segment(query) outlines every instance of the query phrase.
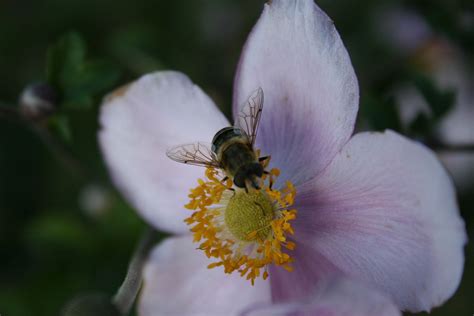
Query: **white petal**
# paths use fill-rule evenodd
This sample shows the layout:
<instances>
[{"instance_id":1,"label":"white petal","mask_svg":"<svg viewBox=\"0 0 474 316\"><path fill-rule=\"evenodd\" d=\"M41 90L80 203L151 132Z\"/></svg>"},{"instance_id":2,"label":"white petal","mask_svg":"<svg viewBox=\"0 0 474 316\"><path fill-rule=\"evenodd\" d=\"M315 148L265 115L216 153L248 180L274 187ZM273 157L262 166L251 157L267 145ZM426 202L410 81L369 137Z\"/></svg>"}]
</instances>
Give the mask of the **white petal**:
<instances>
[{"instance_id":1,"label":"white petal","mask_svg":"<svg viewBox=\"0 0 474 316\"><path fill-rule=\"evenodd\" d=\"M143 77L106 98L102 107L100 119L102 127L99 136L101 147L114 182L129 201L145 219L157 228L173 232L182 232L187 229L182 220L190 214L183 207L188 201L187 197L190 188L196 186L196 179L204 175L204 169L199 167L183 165L173 161L166 156L167 149L177 145L199 141L211 141L215 132L229 123L207 95L184 75L176 72L157 72Z\"/></svg>"},{"instance_id":2,"label":"white petal","mask_svg":"<svg viewBox=\"0 0 474 316\"><path fill-rule=\"evenodd\" d=\"M249 37L242 54L235 81L233 112L235 117L250 94L259 87L263 89L265 98L261 122L257 139L257 147L261 149L263 154L272 156L272 165L280 168L282 172L280 179L291 179L296 185L313 177L325 167L351 136L358 108L359 93L357 80L347 52L331 20L314 4L313 0L300 0L296 1L274 0L266 4L263 13Z\"/></svg>"},{"instance_id":3,"label":"white petal","mask_svg":"<svg viewBox=\"0 0 474 316\"><path fill-rule=\"evenodd\" d=\"M466 241L464 222L460 216L453 184L434 154L426 148L393 132L388 131L384 133L363 133L355 135L318 178L310 185L300 188L298 206L298 217L294 226L297 243L305 243L345 273L373 285L390 296L400 308L412 311L428 310L443 303L455 293L461 279L464 263L463 247Z\"/></svg>"},{"instance_id":4,"label":"white petal","mask_svg":"<svg viewBox=\"0 0 474 316\"><path fill-rule=\"evenodd\" d=\"M195 316L200 315L218 316L223 315L236 315L246 307L253 304L270 302L270 294L269 281L257 280L253 286L246 280L235 273L231 275L225 274L221 268L207 269L207 267L212 261L205 256L203 252L197 249L190 236L183 236L170 238L165 241L152 252L144 272L144 285L141 295L138 308L140 316L178 315L182 316L191 315Z\"/></svg>"},{"instance_id":5,"label":"white petal","mask_svg":"<svg viewBox=\"0 0 474 316\"><path fill-rule=\"evenodd\" d=\"M281 316L286 315L349 316L396 316L401 314L395 305L386 297L381 293L348 279L342 278L329 278L314 286L313 290L307 293L307 296L301 300L288 303L276 304L272 305L256 306L243 313L243 316Z\"/></svg>"}]
</instances>

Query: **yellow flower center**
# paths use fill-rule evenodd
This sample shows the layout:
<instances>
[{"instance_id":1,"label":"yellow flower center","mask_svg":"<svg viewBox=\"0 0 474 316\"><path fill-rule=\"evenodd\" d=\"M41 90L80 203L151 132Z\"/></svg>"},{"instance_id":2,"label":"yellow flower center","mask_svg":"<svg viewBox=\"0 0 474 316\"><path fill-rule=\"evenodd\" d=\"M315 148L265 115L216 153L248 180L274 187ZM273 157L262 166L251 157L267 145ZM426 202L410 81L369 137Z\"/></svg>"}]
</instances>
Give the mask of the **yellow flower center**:
<instances>
[{"instance_id":1,"label":"yellow flower center","mask_svg":"<svg viewBox=\"0 0 474 316\"><path fill-rule=\"evenodd\" d=\"M250 241L256 238L260 240L265 240L271 232L271 222L274 216L274 207L269 197L264 192L256 190L248 193L244 191L236 192L230 199L224 213L225 223L230 231L238 240L245 241ZM252 238L251 234L256 231L256 236Z\"/></svg>"},{"instance_id":2,"label":"yellow flower center","mask_svg":"<svg viewBox=\"0 0 474 316\"><path fill-rule=\"evenodd\" d=\"M272 169L268 177L264 174L262 189L248 191L234 187L231 180L223 181L223 176L218 169L208 168L206 172L206 180L198 179L198 186L192 189L189 195L190 201L185 207L195 212L185 220L194 236L194 242L200 242L199 247L208 257L218 259L207 267L223 266L225 273L239 272L241 276L251 281L252 285L257 277L268 278L268 265L272 264L282 267L288 271L292 271L291 263L294 259L286 252L295 249L295 243L288 240L287 236L294 234L291 223L296 217L296 209L289 209L293 205L296 193L294 186L288 181L285 187L280 190L273 189L269 186L279 174L279 169Z\"/></svg>"}]
</instances>

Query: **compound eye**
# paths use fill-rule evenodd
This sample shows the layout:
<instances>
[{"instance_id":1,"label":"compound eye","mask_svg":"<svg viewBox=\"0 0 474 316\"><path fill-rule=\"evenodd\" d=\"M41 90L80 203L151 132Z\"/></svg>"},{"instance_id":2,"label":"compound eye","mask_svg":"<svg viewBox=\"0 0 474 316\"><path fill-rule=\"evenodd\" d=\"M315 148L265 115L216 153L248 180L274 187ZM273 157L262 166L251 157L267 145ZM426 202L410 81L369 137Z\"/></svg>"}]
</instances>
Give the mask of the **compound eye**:
<instances>
[{"instance_id":1,"label":"compound eye","mask_svg":"<svg viewBox=\"0 0 474 316\"><path fill-rule=\"evenodd\" d=\"M254 174L259 177L262 177L263 173L263 168L261 164L257 163L256 163L252 165L252 170L253 174Z\"/></svg>"}]
</instances>

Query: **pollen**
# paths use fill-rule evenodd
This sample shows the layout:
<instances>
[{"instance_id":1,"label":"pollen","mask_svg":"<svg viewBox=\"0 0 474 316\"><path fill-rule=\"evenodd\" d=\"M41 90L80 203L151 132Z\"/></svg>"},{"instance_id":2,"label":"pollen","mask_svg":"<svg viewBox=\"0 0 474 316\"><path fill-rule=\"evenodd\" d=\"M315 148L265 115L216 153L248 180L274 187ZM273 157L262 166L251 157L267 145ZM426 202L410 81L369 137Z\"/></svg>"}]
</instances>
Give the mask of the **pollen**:
<instances>
[{"instance_id":1,"label":"pollen","mask_svg":"<svg viewBox=\"0 0 474 316\"><path fill-rule=\"evenodd\" d=\"M281 267L288 271L292 271L292 261L291 252L296 246L289 236L295 234L291 223L296 217L297 211L292 208L296 194L296 190L291 182L287 182L283 188L278 190L271 187L280 172L276 169L272 169L268 175L263 176L263 186L258 190L247 191L233 186L232 181L224 177L220 170L212 168L206 168L205 179L199 179L196 187L192 189L189 195L190 201L185 207L194 211L191 216L185 219L186 224L190 226L194 242L199 243L199 249L215 262L209 263L208 268L223 267L225 273L238 273L254 284L256 278L268 279L268 268L270 264Z\"/></svg>"}]
</instances>

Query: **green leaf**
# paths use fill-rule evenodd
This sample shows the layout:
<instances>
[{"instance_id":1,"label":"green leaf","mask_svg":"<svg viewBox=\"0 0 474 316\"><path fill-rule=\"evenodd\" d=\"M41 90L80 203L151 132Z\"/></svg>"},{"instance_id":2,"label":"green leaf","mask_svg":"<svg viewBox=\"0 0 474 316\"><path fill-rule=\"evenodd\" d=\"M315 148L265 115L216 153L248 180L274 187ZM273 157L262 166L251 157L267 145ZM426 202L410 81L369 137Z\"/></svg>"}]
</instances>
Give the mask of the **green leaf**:
<instances>
[{"instance_id":1,"label":"green leaf","mask_svg":"<svg viewBox=\"0 0 474 316\"><path fill-rule=\"evenodd\" d=\"M59 114L50 118L48 122L48 126L52 133L59 137L62 141L66 143L70 143L72 140L72 134L68 117L64 115L59 115Z\"/></svg>"},{"instance_id":2,"label":"green leaf","mask_svg":"<svg viewBox=\"0 0 474 316\"><path fill-rule=\"evenodd\" d=\"M47 54L47 65L46 72L48 81L59 89L67 87L72 79L74 81L74 75L79 72L85 58L86 50L86 46L84 41L80 35L74 32L72 32L65 35L55 44L50 47Z\"/></svg>"},{"instance_id":3,"label":"green leaf","mask_svg":"<svg viewBox=\"0 0 474 316\"><path fill-rule=\"evenodd\" d=\"M111 63L104 61L93 61L83 64L81 71L76 74L75 80L70 82L70 84L65 91L65 107L70 108L87 108L92 106L94 98L93 97L105 91L114 85L120 75L120 73L116 67Z\"/></svg>"},{"instance_id":4,"label":"green leaf","mask_svg":"<svg viewBox=\"0 0 474 316\"><path fill-rule=\"evenodd\" d=\"M99 60L86 60L86 45L84 40L76 33L69 33L63 37L48 50L47 75L49 82L55 86L59 91L61 96L61 108L66 111L72 109L90 109L94 104L95 98L109 89L116 83L120 76L120 72L116 66L110 62Z\"/></svg>"}]
</instances>

